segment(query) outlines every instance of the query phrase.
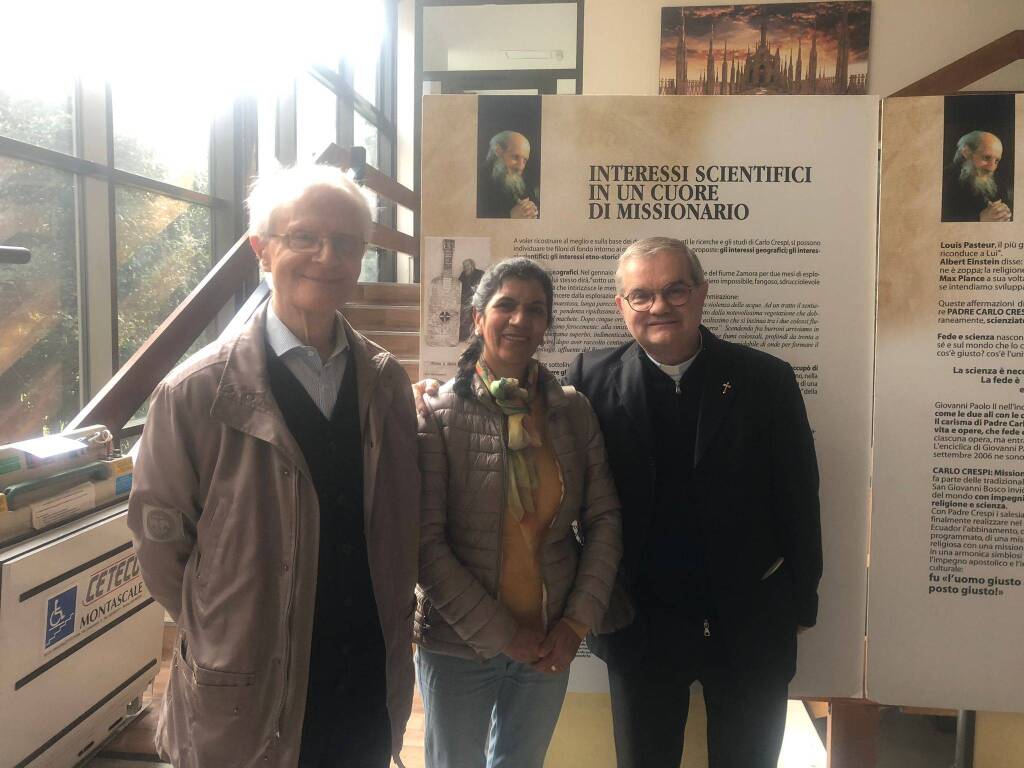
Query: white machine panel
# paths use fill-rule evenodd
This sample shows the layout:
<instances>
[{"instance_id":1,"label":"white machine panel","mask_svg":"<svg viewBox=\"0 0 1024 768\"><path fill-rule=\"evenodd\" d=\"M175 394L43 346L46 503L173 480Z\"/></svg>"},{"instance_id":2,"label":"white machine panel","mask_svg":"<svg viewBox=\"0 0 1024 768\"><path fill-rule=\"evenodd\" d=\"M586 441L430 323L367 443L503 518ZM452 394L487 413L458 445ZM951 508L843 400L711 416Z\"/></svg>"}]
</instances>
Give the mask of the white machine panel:
<instances>
[{"instance_id":1,"label":"white machine panel","mask_svg":"<svg viewBox=\"0 0 1024 768\"><path fill-rule=\"evenodd\" d=\"M124 716L129 703L143 692L159 671L164 613L144 585L126 522L126 505L121 503L0 551L0 766L73 766L103 742Z\"/></svg>"}]
</instances>

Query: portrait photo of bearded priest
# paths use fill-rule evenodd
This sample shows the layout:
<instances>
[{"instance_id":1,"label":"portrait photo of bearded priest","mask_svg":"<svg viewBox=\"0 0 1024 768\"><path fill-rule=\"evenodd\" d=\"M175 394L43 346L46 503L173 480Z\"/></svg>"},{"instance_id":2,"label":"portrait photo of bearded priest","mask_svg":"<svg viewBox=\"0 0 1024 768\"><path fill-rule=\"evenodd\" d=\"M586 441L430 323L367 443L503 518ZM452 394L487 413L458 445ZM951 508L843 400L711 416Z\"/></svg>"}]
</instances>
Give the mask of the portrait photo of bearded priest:
<instances>
[{"instance_id":1,"label":"portrait photo of bearded priest","mask_svg":"<svg viewBox=\"0 0 1024 768\"><path fill-rule=\"evenodd\" d=\"M477 196L477 218L536 219L540 217L540 147L540 98L527 96L501 97L482 96L479 100L479 120Z\"/></svg>"},{"instance_id":2,"label":"portrait photo of bearded priest","mask_svg":"<svg viewBox=\"0 0 1024 768\"><path fill-rule=\"evenodd\" d=\"M948 161L943 170L941 221L946 222L1010 222L1013 218L1013 101L1001 96L958 96L946 98L946 136L944 157Z\"/></svg>"}]
</instances>

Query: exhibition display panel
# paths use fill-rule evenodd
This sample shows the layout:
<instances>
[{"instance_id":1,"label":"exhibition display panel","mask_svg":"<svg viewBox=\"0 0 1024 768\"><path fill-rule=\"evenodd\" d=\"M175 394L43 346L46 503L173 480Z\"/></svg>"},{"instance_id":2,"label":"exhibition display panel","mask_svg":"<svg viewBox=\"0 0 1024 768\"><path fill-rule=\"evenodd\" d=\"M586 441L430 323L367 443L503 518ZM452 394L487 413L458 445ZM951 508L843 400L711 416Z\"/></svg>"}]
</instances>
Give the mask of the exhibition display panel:
<instances>
[{"instance_id":1,"label":"exhibition display panel","mask_svg":"<svg viewBox=\"0 0 1024 768\"><path fill-rule=\"evenodd\" d=\"M1014 208L1014 179L1022 176L1016 141L1024 124L1024 98L1020 95L960 95L956 96L889 99L884 102L881 174L878 312L874 433L874 474L868 628L867 695L877 701L961 709L1024 712L1024 669L1019 642L1024 630L1024 225Z\"/></svg>"},{"instance_id":2,"label":"exhibition display panel","mask_svg":"<svg viewBox=\"0 0 1024 768\"><path fill-rule=\"evenodd\" d=\"M704 324L723 338L769 351L792 364L804 395L820 465L825 569L817 627L800 636L800 660L792 694L811 697L862 697L866 580L878 166L879 98L862 96L686 98L587 96L427 96L423 103L421 367L424 375L448 379L470 330L468 299L487 266L515 255L534 258L550 271L555 289L554 321L538 357L558 374L582 351L620 344L629 338L615 304L614 274L619 253L634 239L656 235L683 238L700 255L710 286L704 312ZM520 180L505 178L493 150L496 138L513 133L527 156ZM580 657L574 665L570 691L607 690L601 661Z\"/></svg>"},{"instance_id":3,"label":"exhibition display panel","mask_svg":"<svg viewBox=\"0 0 1024 768\"><path fill-rule=\"evenodd\" d=\"M866 698L876 702L956 709L1024 711L1019 645L1024 618L1024 231L1013 207L1024 96L966 95L904 99L850 96L686 98L572 96L427 96L423 104L421 367L424 375L447 379L471 330L469 299L487 266L513 256L533 257L551 272L555 290L554 321L538 356L558 374L582 351L618 345L629 338L614 302L616 258L635 239L657 235L684 239L702 259L709 285L703 323L721 337L768 351L792 364L803 393L819 457L824 564L818 625L800 636L794 696ZM581 657L574 666L570 691L601 691L605 684L600 661ZM508 179L493 148L515 134L519 178Z\"/></svg>"}]
</instances>

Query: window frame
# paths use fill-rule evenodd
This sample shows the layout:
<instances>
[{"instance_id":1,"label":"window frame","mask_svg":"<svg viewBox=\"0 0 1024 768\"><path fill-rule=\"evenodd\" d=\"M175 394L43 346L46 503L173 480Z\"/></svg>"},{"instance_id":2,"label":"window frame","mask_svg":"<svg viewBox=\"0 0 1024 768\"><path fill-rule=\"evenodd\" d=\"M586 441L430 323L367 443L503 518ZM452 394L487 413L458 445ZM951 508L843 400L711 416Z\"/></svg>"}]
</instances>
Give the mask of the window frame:
<instances>
[{"instance_id":1,"label":"window frame","mask_svg":"<svg viewBox=\"0 0 1024 768\"><path fill-rule=\"evenodd\" d=\"M118 187L141 190L210 209L212 224L209 269L241 234L244 223L241 214L241 192L245 184L240 171L248 142L254 145L255 137L247 135L238 119L245 105L238 101L227 114L210 125L209 193L203 193L116 168L114 162L113 101L110 83L76 76L72 93L72 155L0 135L0 156L51 168L73 175L75 191L75 261L78 285L79 361L79 408L92 399L127 360L119 360L117 305L117 251L115 194Z\"/></svg>"},{"instance_id":2,"label":"window frame","mask_svg":"<svg viewBox=\"0 0 1024 768\"><path fill-rule=\"evenodd\" d=\"M245 232L249 223L243 206L249 183L258 171L257 141L272 141L278 163L295 164L298 129L294 78L289 92L277 99L272 128L259 136L259 115L256 97L241 97L210 126L209 192L199 192L115 167L114 126L116 92L105 79L76 76L71 93L73 143L70 154L0 135L0 155L69 173L73 176L75 223L74 261L77 274L79 338L79 409L92 400L127 360L118 360L116 189L124 186L209 208L212 221L210 269ZM378 132L378 171L394 179L397 175L397 0L384 0L385 25L377 65L376 106L354 90L352 73L343 59L336 71L316 66L299 76L312 78L334 94L336 106L335 140L340 146L352 147L356 113ZM394 282L397 275L397 253L378 248L378 282ZM378 216L380 223L394 228L397 218L397 205L382 198ZM245 297L240 290L235 303L222 311L212 331L224 329Z\"/></svg>"},{"instance_id":3,"label":"window frame","mask_svg":"<svg viewBox=\"0 0 1024 768\"><path fill-rule=\"evenodd\" d=\"M355 90L353 72L348 61L343 58L336 69L320 66L313 66L307 73L336 96L337 110L336 141L342 147L352 147L354 143L354 121L357 114L378 131L378 150L377 171L393 179L397 178L397 154L398 134L396 117L397 105L397 0L385 0L385 28L377 63L376 94L377 107ZM390 250L375 248L378 255L378 269L377 282L395 282L397 277L397 254ZM392 201L382 199L378 212L378 222L393 229L397 221L397 205ZM295 157L293 145L290 157L293 163ZM277 161L285 163L280 154Z\"/></svg>"}]
</instances>

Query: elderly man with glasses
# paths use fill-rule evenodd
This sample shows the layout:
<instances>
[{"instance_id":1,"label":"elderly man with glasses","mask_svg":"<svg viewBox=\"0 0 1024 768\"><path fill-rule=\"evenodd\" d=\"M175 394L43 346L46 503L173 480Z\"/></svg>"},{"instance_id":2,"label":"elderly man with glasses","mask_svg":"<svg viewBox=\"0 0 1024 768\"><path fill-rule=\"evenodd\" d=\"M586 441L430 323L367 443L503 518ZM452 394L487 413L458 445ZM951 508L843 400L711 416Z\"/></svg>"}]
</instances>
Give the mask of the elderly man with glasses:
<instances>
[{"instance_id":1,"label":"elderly man with glasses","mask_svg":"<svg viewBox=\"0 0 1024 768\"><path fill-rule=\"evenodd\" d=\"M770 355L716 338L700 321L708 287L699 259L681 240L651 237L633 244L619 257L616 304L634 340L617 348L584 353L568 369L567 380L588 396L599 419L622 506L624 551L619 578L636 611L632 623L620 627L629 610L613 603L604 626L613 632L589 638L592 648L608 663L616 747L619 768L679 768L692 681L701 681L707 709L709 768L775 768L785 725L788 683L795 673L797 633L816 622L818 584L822 569L816 453L801 394L791 366Z\"/></svg>"},{"instance_id":2,"label":"elderly man with glasses","mask_svg":"<svg viewBox=\"0 0 1024 768\"><path fill-rule=\"evenodd\" d=\"M272 297L237 334L210 345L179 366L155 390L142 436L128 516L146 584L177 623L171 675L157 733L159 752L177 768L247 765L386 768L398 756L411 707L414 673L411 646L419 528L419 489L415 418L408 378L396 358L352 330L340 311L355 289L371 223L370 209L359 189L336 168L316 166L279 171L258 179L249 198L251 246L272 283Z\"/></svg>"}]
</instances>

